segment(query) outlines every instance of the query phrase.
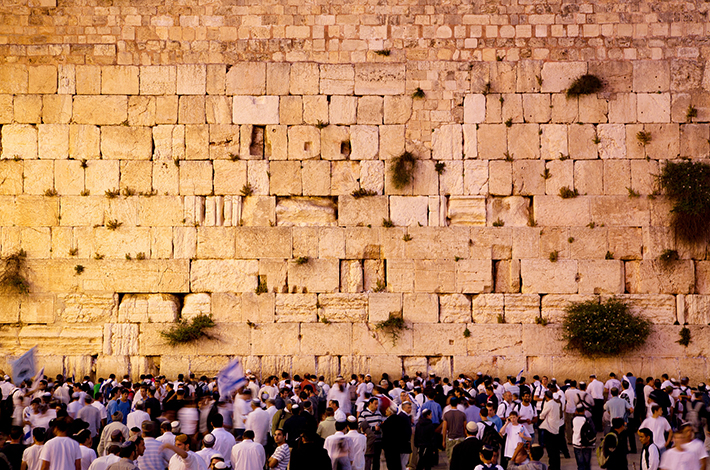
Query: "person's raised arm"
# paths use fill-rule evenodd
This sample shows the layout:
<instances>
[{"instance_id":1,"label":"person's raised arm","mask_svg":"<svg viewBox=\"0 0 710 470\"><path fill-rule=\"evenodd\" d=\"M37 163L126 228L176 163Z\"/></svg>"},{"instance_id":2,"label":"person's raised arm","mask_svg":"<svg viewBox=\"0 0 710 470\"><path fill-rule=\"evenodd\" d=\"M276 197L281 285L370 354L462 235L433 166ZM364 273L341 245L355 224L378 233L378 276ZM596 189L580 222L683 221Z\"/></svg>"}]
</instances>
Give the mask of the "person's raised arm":
<instances>
[{"instance_id":1,"label":"person's raised arm","mask_svg":"<svg viewBox=\"0 0 710 470\"><path fill-rule=\"evenodd\" d=\"M168 449L174 452L184 459L188 457L188 452L174 445L167 443L165 443L161 446L160 450Z\"/></svg>"}]
</instances>

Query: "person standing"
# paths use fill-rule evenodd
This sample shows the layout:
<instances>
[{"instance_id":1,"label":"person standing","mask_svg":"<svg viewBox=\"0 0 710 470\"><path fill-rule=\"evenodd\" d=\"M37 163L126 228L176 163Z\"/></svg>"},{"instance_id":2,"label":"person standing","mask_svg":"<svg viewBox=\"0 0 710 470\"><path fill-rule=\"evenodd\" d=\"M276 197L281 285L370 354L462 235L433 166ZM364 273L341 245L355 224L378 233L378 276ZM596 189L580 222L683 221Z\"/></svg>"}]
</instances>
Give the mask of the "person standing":
<instances>
[{"instance_id":1,"label":"person standing","mask_svg":"<svg viewBox=\"0 0 710 470\"><path fill-rule=\"evenodd\" d=\"M81 470L81 451L77 442L67 436L70 424L66 418L58 418L55 422L54 432L56 437L47 441L41 455L42 465L41 470Z\"/></svg>"},{"instance_id":2,"label":"person standing","mask_svg":"<svg viewBox=\"0 0 710 470\"><path fill-rule=\"evenodd\" d=\"M646 419L641 423L640 428L647 428L653 433L653 441L659 450L659 453L663 453L664 451L670 444L673 439L674 434L670 425L664 416L662 416L663 409L658 405L655 404L651 406L652 416ZM665 433L669 433L666 439Z\"/></svg>"},{"instance_id":3,"label":"person standing","mask_svg":"<svg viewBox=\"0 0 710 470\"><path fill-rule=\"evenodd\" d=\"M324 447L328 454L331 461L333 470L351 470L354 458L354 454L351 440L347 438L344 432L347 427L347 423L339 421L336 424L336 432L325 439Z\"/></svg>"},{"instance_id":4,"label":"person standing","mask_svg":"<svg viewBox=\"0 0 710 470\"><path fill-rule=\"evenodd\" d=\"M513 456L518 445L520 443L525 441L529 443L533 440L523 425L518 422L518 412L513 410L510 413L503 427L500 431L500 435L506 438L503 455L502 463L504 468L507 468L508 463Z\"/></svg>"},{"instance_id":5,"label":"person standing","mask_svg":"<svg viewBox=\"0 0 710 470\"><path fill-rule=\"evenodd\" d=\"M417 464L416 470L429 470L437 464L438 441L436 431L436 426L431 419L431 410L425 409L422 413L415 427L414 444L417 447L419 456Z\"/></svg>"},{"instance_id":6,"label":"person standing","mask_svg":"<svg viewBox=\"0 0 710 470\"><path fill-rule=\"evenodd\" d=\"M545 392L545 404L540 415L542 423L539 427L542 435L540 439L544 441L548 456L550 470L560 470L560 451L559 436L560 428L563 422L563 412L561 403L553 397L553 392L549 390Z\"/></svg>"},{"instance_id":7,"label":"person standing","mask_svg":"<svg viewBox=\"0 0 710 470\"><path fill-rule=\"evenodd\" d=\"M465 440L455 446L453 450L449 470L471 470L481 463L480 459L481 443L476 437L478 430L478 424L472 421L466 422L466 436Z\"/></svg>"},{"instance_id":8,"label":"person standing","mask_svg":"<svg viewBox=\"0 0 710 470\"><path fill-rule=\"evenodd\" d=\"M367 437L358 431L358 426L356 418L352 416L348 416L347 423L349 431L346 436L351 442L352 453L353 457L352 466L352 470L364 470L365 466L365 455L367 443Z\"/></svg>"},{"instance_id":9,"label":"person standing","mask_svg":"<svg viewBox=\"0 0 710 470\"><path fill-rule=\"evenodd\" d=\"M360 413L359 422L366 421L374 434L373 451L373 455L366 455L366 469L369 468L367 462L371 460L371 466L372 470L380 470L380 457L382 449L382 436L381 425L384 419L378 409L379 403L378 399L373 397L369 401L366 408Z\"/></svg>"},{"instance_id":10,"label":"person standing","mask_svg":"<svg viewBox=\"0 0 710 470\"><path fill-rule=\"evenodd\" d=\"M180 434L175 437L175 445L164 444L160 447L171 450L175 453L169 461L168 470L207 470L205 463L196 453L190 450L190 437L186 434Z\"/></svg>"},{"instance_id":11,"label":"person standing","mask_svg":"<svg viewBox=\"0 0 710 470\"><path fill-rule=\"evenodd\" d=\"M248 430L243 433L243 440L232 447L231 453L231 461L233 470L263 470L266 460L264 448L262 445L254 441L254 431Z\"/></svg>"},{"instance_id":12,"label":"person standing","mask_svg":"<svg viewBox=\"0 0 710 470\"><path fill-rule=\"evenodd\" d=\"M641 427L638 432L639 440L642 445L640 464L641 470L658 470L660 462L660 456L659 449L653 441L653 432L648 428Z\"/></svg>"},{"instance_id":13,"label":"person standing","mask_svg":"<svg viewBox=\"0 0 710 470\"><path fill-rule=\"evenodd\" d=\"M612 470L628 470L628 463L627 459L628 451L625 427L623 418L617 418L612 419L612 430L606 434L602 443L602 451L608 458L607 464L605 468ZM681 467L676 467L680 470Z\"/></svg>"},{"instance_id":14,"label":"person standing","mask_svg":"<svg viewBox=\"0 0 710 470\"><path fill-rule=\"evenodd\" d=\"M212 423L213 429L212 434L215 438L214 449L219 453L224 456L224 462L227 467L231 467L231 456L233 447L236 445L236 441L233 435L228 430L224 428L224 420L221 414L215 414L212 418Z\"/></svg>"},{"instance_id":15,"label":"person standing","mask_svg":"<svg viewBox=\"0 0 710 470\"><path fill-rule=\"evenodd\" d=\"M604 384L596 378L596 375L592 374L590 377L590 381L587 387L587 389L594 401L592 412L592 416L595 427L595 429L600 430L602 429L602 421L604 401Z\"/></svg>"},{"instance_id":16,"label":"person standing","mask_svg":"<svg viewBox=\"0 0 710 470\"><path fill-rule=\"evenodd\" d=\"M443 415L441 427L443 446L446 452L447 457L449 464L451 461L453 448L465 439L466 415L461 411L457 409L458 401L454 396L450 401L451 408Z\"/></svg>"},{"instance_id":17,"label":"person standing","mask_svg":"<svg viewBox=\"0 0 710 470\"><path fill-rule=\"evenodd\" d=\"M591 470L591 461L593 444L591 445L586 439L584 426L588 423L588 419L591 427L591 419L585 415L586 410L584 406L579 405L576 409L574 418L571 423L572 431L572 443L574 450L578 470Z\"/></svg>"},{"instance_id":18,"label":"person standing","mask_svg":"<svg viewBox=\"0 0 710 470\"><path fill-rule=\"evenodd\" d=\"M290 448L286 442L286 438L282 430L278 429L274 433L274 439L277 447L273 455L269 458L268 465L269 468L274 468L278 470L287 470L290 459Z\"/></svg>"}]
</instances>

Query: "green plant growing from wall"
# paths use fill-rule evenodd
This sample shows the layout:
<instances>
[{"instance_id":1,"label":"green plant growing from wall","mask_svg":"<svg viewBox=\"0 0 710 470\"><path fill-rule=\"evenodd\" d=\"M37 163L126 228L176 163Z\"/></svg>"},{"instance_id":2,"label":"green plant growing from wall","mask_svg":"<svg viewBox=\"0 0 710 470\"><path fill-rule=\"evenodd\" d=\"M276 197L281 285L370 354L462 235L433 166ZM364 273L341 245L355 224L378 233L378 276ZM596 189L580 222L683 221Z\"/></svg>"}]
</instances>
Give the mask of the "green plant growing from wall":
<instances>
[{"instance_id":1,"label":"green plant growing from wall","mask_svg":"<svg viewBox=\"0 0 710 470\"><path fill-rule=\"evenodd\" d=\"M573 302L566 308L562 326L562 338L567 342L566 349L578 352L584 356L591 357L605 357L621 355L639 348L644 344L651 332L651 322L640 315L631 312L627 304L620 300L612 298L600 303L592 300L583 302Z\"/></svg>"},{"instance_id":2,"label":"green plant growing from wall","mask_svg":"<svg viewBox=\"0 0 710 470\"><path fill-rule=\"evenodd\" d=\"M81 275L85 270L85 267L82 265L76 265L74 268L75 272L77 275Z\"/></svg>"},{"instance_id":3,"label":"green plant growing from wall","mask_svg":"<svg viewBox=\"0 0 710 470\"><path fill-rule=\"evenodd\" d=\"M559 258L559 254L558 250L553 250L555 251L550 252L549 257L549 261L555 263L553 262L557 262Z\"/></svg>"},{"instance_id":4,"label":"green plant growing from wall","mask_svg":"<svg viewBox=\"0 0 710 470\"><path fill-rule=\"evenodd\" d=\"M244 197L252 196L254 192L254 190L251 184L249 183L245 183L247 184L244 184L240 192L240 194Z\"/></svg>"},{"instance_id":5,"label":"green plant growing from wall","mask_svg":"<svg viewBox=\"0 0 710 470\"><path fill-rule=\"evenodd\" d=\"M567 186L562 186L564 187L561 187L559 192L559 196L564 199L577 197L579 194L578 190L575 187L574 191Z\"/></svg>"},{"instance_id":6,"label":"green plant growing from wall","mask_svg":"<svg viewBox=\"0 0 710 470\"><path fill-rule=\"evenodd\" d=\"M632 188L631 187L627 187L628 195L631 198L639 198L640 196L640 194Z\"/></svg>"},{"instance_id":7,"label":"green plant growing from wall","mask_svg":"<svg viewBox=\"0 0 710 470\"><path fill-rule=\"evenodd\" d=\"M264 293L268 293L268 288L267 283L266 276L258 276L258 283L255 292L258 295Z\"/></svg>"},{"instance_id":8,"label":"green plant growing from wall","mask_svg":"<svg viewBox=\"0 0 710 470\"><path fill-rule=\"evenodd\" d=\"M690 346L688 345L692 342L691 337L691 332L688 328L684 326L680 331L679 334L679 339L677 343L685 347Z\"/></svg>"},{"instance_id":9,"label":"green plant growing from wall","mask_svg":"<svg viewBox=\"0 0 710 470\"><path fill-rule=\"evenodd\" d=\"M547 326L547 325L549 321L547 318L543 317L536 317L535 319L535 323L542 326Z\"/></svg>"},{"instance_id":10,"label":"green plant growing from wall","mask_svg":"<svg viewBox=\"0 0 710 470\"><path fill-rule=\"evenodd\" d=\"M0 286L1 290L9 294L22 295L28 294L30 290L30 286L26 276L26 253L23 249L7 256L2 259L3 265L3 272L0 278Z\"/></svg>"},{"instance_id":11,"label":"green plant growing from wall","mask_svg":"<svg viewBox=\"0 0 710 470\"><path fill-rule=\"evenodd\" d=\"M48 197L54 197L58 196L58 192L56 189L52 188L45 190L44 195Z\"/></svg>"},{"instance_id":12,"label":"green plant growing from wall","mask_svg":"<svg viewBox=\"0 0 710 470\"><path fill-rule=\"evenodd\" d=\"M417 99L421 99L425 98L426 95L424 91L419 87L418 86L414 92L413 91L412 98Z\"/></svg>"},{"instance_id":13,"label":"green plant growing from wall","mask_svg":"<svg viewBox=\"0 0 710 470\"><path fill-rule=\"evenodd\" d=\"M643 131L639 131L636 135L636 137L640 145L645 146L651 142L652 140L652 136L650 132Z\"/></svg>"},{"instance_id":14,"label":"green plant growing from wall","mask_svg":"<svg viewBox=\"0 0 710 470\"><path fill-rule=\"evenodd\" d=\"M390 228L394 227L394 222L390 219L385 219L383 218L382 226L386 228Z\"/></svg>"},{"instance_id":15,"label":"green plant growing from wall","mask_svg":"<svg viewBox=\"0 0 710 470\"><path fill-rule=\"evenodd\" d=\"M381 56L386 56L384 57L390 56L391 52L389 49L383 49L381 50L375 50L374 53Z\"/></svg>"},{"instance_id":16,"label":"green plant growing from wall","mask_svg":"<svg viewBox=\"0 0 710 470\"><path fill-rule=\"evenodd\" d=\"M114 231L118 229L122 224L122 223L115 219L111 219L106 222L106 226L107 230Z\"/></svg>"},{"instance_id":17,"label":"green plant growing from wall","mask_svg":"<svg viewBox=\"0 0 710 470\"><path fill-rule=\"evenodd\" d=\"M392 182L395 188L400 189L408 185L413 179L415 168L416 168L417 160L411 152L405 151L399 156L393 159L390 165L390 169Z\"/></svg>"},{"instance_id":18,"label":"green plant growing from wall","mask_svg":"<svg viewBox=\"0 0 710 470\"><path fill-rule=\"evenodd\" d=\"M665 249L659 256L659 261L663 267L667 267L671 265L675 261L679 259L679 256L677 250Z\"/></svg>"},{"instance_id":19,"label":"green plant growing from wall","mask_svg":"<svg viewBox=\"0 0 710 470\"><path fill-rule=\"evenodd\" d=\"M376 192L375 191L362 188L353 191L351 194L355 199L359 199L365 197L371 196L375 196Z\"/></svg>"},{"instance_id":20,"label":"green plant growing from wall","mask_svg":"<svg viewBox=\"0 0 710 470\"><path fill-rule=\"evenodd\" d=\"M438 162L436 163L435 164L435 171L436 171L438 175L442 175L446 168L446 163L444 162Z\"/></svg>"},{"instance_id":21,"label":"green plant growing from wall","mask_svg":"<svg viewBox=\"0 0 710 470\"><path fill-rule=\"evenodd\" d=\"M574 80L570 86L566 91L567 98L577 97L583 95L587 95L597 93L603 89L603 83L600 78L592 74L584 74Z\"/></svg>"},{"instance_id":22,"label":"green plant growing from wall","mask_svg":"<svg viewBox=\"0 0 710 470\"><path fill-rule=\"evenodd\" d=\"M688 161L674 162L670 161L666 163L657 179L659 186L672 204L671 215L671 225L674 229L675 233L680 239L690 242L696 242L707 239L710 227L710 167L708 163Z\"/></svg>"},{"instance_id":23,"label":"green plant growing from wall","mask_svg":"<svg viewBox=\"0 0 710 470\"><path fill-rule=\"evenodd\" d=\"M505 224L503 220L499 218L496 221L492 222L492 226L495 227L503 227Z\"/></svg>"},{"instance_id":24,"label":"green plant growing from wall","mask_svg":"<svg viewBox=\"0 0 710 470\"><path fill-rule=\"evenodd\" d=\"M689 105L686 111L686 118L687 122L692 122L692 120L698 116L698 109L691 105Z\"/></svg>"},{"instance_id":25,"label":"green plant growing from wall","mask_svg":"<svg viewBox=\"0 0 710 470\"><path fill-rule=\"evenodd\" d=\"M605 255L605 259L608 260L613 260L614 258L614 254L612 252L608 251L607 251Z\"/></svg>"},{"instance_id":26,"label":"green plant growing from wall","mask_svg":"<svg viewBox=\"0 0 710 470\"><path fill-rule=\"evenodd\" d=\"M193 342L204 337L212 339L205 330L212 328L216 325L210 315L202 314L196 316L190 320L182 320L170 329L160 332L161 336L165 339L169 346L174 346Z\"/></svg>"},{"instance_id":27,"label":"green plant growing from wall","mask_svg":"<svg viewBox=\"0 0 710 470\"><path fill-rule=\"evenodd\" d=\"M463 337L466 338L470 338L471 334L470 330L467 327L463 332Z\"/></svg>"},{"instance_id":28,"label":"green plant growing from wall","mask_svg":"<svg viewBox=\"0 0 710 470\"><path fill-rule=\"evenodd\" d=\"M308 256L302 256L295 259L295 264L298 265L304 265L308 263L310 259Z\"/></svg>"},{"instance_id":29,"label":"green plant growing from wall","mask_svg":"<svg viewBox=\"0 0 710 470\"><path fill-rule=\"evenodd\" d=\"M381 331L386 334L391 336L392 338L393 345L395 345L401 333L408 328L405 323L402 312L391 312L387 319L376 323L375 326L376 330Z\"/></svg>"}]
</instances>

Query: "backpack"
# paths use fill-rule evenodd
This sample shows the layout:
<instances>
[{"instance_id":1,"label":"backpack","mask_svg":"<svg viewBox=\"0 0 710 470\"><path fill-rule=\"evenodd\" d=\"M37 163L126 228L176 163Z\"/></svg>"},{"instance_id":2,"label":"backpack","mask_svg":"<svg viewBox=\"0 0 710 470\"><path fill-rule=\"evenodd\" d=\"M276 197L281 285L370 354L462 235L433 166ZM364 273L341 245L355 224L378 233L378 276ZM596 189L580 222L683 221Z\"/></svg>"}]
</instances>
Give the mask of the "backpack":
<instances>
[{"instance_id":1,"label":"backpack","mask_svg":"<svg viewBox=\"0 0 710 470\"><path fill-rule=\"evenodd\" d=\"M481 439L481 443L485 446L493 448L499 448L502 443L502 439L500 435L496 430L494 424L489 425L485 425L484 431Z\"/></svg>"},{"instance_id":2,"label":"backpack","mask_svg":"<svg viewBox=\"0 0 710 470\"><path fill-rule=\"evenodd\" d=\"M596 449L596 454L598 463L601 468L605 468L608 464L611 454L615 451L618 444L618 438L615 433L611 432L605 436L603 441L601 445ZM613 437L616 443L612 448L611 446L607 449L608 455L604 449L608 438Z\"/></svg>"},{"instance_id":3,"label":"backpack","mask_svg":"<svg viewBox=\"0 0 710 470\"><path fill-rule=\"evenodd\" d=\"M581 443L582 447L594 447L596 440L596 431L593 424L589 418L586 418L584 423L581 429Z\"/></svg>"}]
</instances>

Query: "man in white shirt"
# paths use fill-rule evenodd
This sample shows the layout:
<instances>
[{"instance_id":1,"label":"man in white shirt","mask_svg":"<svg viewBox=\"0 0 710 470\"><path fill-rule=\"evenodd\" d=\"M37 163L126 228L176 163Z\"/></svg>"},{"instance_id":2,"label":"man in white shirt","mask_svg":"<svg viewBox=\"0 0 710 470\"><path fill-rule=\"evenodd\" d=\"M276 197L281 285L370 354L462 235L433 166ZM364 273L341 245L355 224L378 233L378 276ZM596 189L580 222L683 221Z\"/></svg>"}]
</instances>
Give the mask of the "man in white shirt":
<instances>
[{"instance_id":1,"label":"man in white shirt","mask_svg":"<svg viewBox=\"0 0 710 470\"><path fill-rule=\"evenodd\" d=\"M336 422L336 432L325 439L324 446L325 449L328 453L334 468L339 468L346 469L351 467L351 463L354 459L353 449L351 445L351 440L346 437L343 431L347 428L347 422Z\"/></svg>"},{"instance_id":2,"label":"man in white shirt","mask_svg":"<svg viewBox=\"0 0 710 470\"><path fill-rule=\"evenodd\" d=\"M503 394L503 399L500 403L497 410L497 414L501 419L504 423L508 417L513 409L513 394L509 391L505 391Z\"/></svg>"},{"instance_id":3,"label":"man in white shirt","mask_svg":"<svg viewBox=\"0 0 710 470\"><path fill-rule=\"evenodd\" d=\"M150 421L150 415L144 411L144 402L140 401L135 404L135 410L129 413L127 417L127 426L129 430L135 428L142 429L142 423L145 421Z\"/></svg>"},{"instance_id":4,"label":"man in white shirt","mask_svg":"<svg viewBox=\"0 0 710 470\"><path fill-rule=\"evenodd\" d=\"M349 431L345 436L351 441L350 443L352 451L352 470L364 470L365 466L365 457L367 438L365 435L358 432L358 427L357 420L354 416L350 416L347 423Z\"/></svg>"},{"instance_id":5,"label":"man in white shirt","mask_svg":"<svg viewBox=\"0 0 710 470\"><path fill-rule=\"evenodd\" d=\"M707 470L708 453L705 447L705 442L695 438L695 432L692 424L686 422L680 426L679 432L683 434L684 443L683 449L692 453L695 455L695 459L700 463L700 470Z\"/></svg>"},{"instance_id":6,"label":"man in white shirt","mask_svg":"<svg viewBox=\"0 0 710 470\"><path fill-rule=\"evenodd\" d=\"M241 392L237 394L234 400L233 415L233 425L235 437L240 438L246 428L246 419L251 410L249 403L252 397L250 389L246 388Z\"/></svg>"},{"instance_id":7,"label":"man in white shirt","mask_svg":"<svg viewBox=\"0 0 710 470\"><path fill-rule=\"evenodd\" d=\"M701 464L697 457L696 453L690 450L685 448L687 441L684 433L680 432L675 435L673 448L669 449L662 453L660 467L661 470L700 470Z\"/></svg>"},{"instance_id":8,"label":"man in white shirt","mask_svg":"<svg viewBox=\"0 0 710 470\"><path fill-rule=\"evenodd\" d=\"M654 404L651 408L652 412L652 417L646 419L641 423L640 428L648 428L653 434L653 441L661 453L669 445L674 435L670 425L664 416L662 416L662 408L658 405ZM669 433L668 439L665 436L665 432Z\"/></svg>"},{"instance_id":9,"label":"man in white shirt","mask_svg":"<svg viewBox=\"0 0 710 470\"><path fill-rule=\"evenodd\" d=\"M169 461L168 470L207 470L207 466L202 459L189 449L189 437L185 434L180 434L175 437L175 445L165 443L160 447L171 450L175 453Z\"/></svg>"},{"instance_id":10,"label":"man in white shirt","mask_svg":"<svg viewBox=\"0 0 710 470\"><path fill-rule=\"evenodd\" d=\"M614 388L618 389L616 390L621 390L621 382L616 378L616 374L614 372L610 372L609 377L610 377L606 382L604 385L604 391L607 396L609 395L610 391Z\"/></svg>"},{"instance_id":11,"label":"man in white shirt","mask_svg":"<svg viewBox=\"0 0 710 470\"><path fill-rule=\"evenodd\" d=\"M41 470L81 470L81 451L78 443L67 436L69 428L69 422L65 419L57 419L54 433L56 437L47 441L41 454L42 465Z\"/></svg>"},{"instance_id":12,"label":"man in white shirt","mask_svg":"<svg viewBox=\"0 0 710 470\"><path fill-rule=\"evenodd\" d=\"M604 399L604 384L596 378L596 375L592 374L590 377L590 381L587 387L587 390L594 401L594 404L592 412L592 416L595 427L598 431L602 429L602 423Z\"/></svg>"},{"instance_id":13,"label":"man in white shirt","mask_svg":"<svg viewBox=\"0 0 710 470\"><path fill-rule=\"evenodd\" d=\"M234 446L231 452L231 460L233 470L263 470L266 460L264 448L261 444L254 442L254 433L251 429L244 432L242 441Z\"/></svg>"},{"instance_id":14,"label":"man in white shirt","mask_svg":"<svg viewBox=\"0 0 710 470\"><path fill-rule=\"evenodd\" d=\"M215 439L212 434L206 434L202 440L203 448L195 454L202 459L209 468L213 455L222 455L214 449Z\"/></svg>"},{"instance_id":15,"label":"man in white shirt","mask_svg":"<svg viewBox=\"0 0 710 470\"><path fill-rule=\"evenodd\" d=\"M328 393L327 399L330 401L334 400L338 402L338 408L346 415L350 414L351 409L350 394L344 379L342 376L338 376L335 383Z\"/></svg>"},{"instance_id":16,"label":"man in white shirt","mask_svg":"<svg viewBox=\"0 0 710 470\"><path fill-rule=\"evenodd\" d=\"M42 463L41 459L40 459L44 444L46 442L47 436L44 428L36 428L32 430L33 440L33 445L25 449L22 456L22 461L26 470L40 470Z\"/></svg>"},{"instance_id":17,"label":"man in white shirt","mask_svg":"<svg viewBox=\"0 0 710 470\"><path fill-rule=\"evenodd\" d=\"M572 443L573 431L572 421L576 412L576 406L578 393L577 384L575 380L570 381L570 385L564 393L565 397L565 412L564 416L565 436L567 443Z\"/></svg>"},{"instance_id":18,"label":"man in white shirt","mask_svg":"<svg viewBox=\"0 0 710 470\"><path fill-rule=\"evenodd\" d=\"M271 422L269 418L269 413L261 408L261 402L257 399L253 399L251 402L251 408L252 410L247 417L245 425L245 429L254 431L255 436L254 441L265 447L267 443L267 437L269 433Z\"/></svg>"},{"instance_id":19,"label":"man in white shirt","mask_svg":"<svg viewBox=\"0 0 710 470\"><path fill-rule=\"evenodd\" d=\"M653 432L647 428L641 428L638 432L639 440L642 446L641 457L641 470L658 470L660 463L660 455L658 447L653 442Z\"/></svg>"},{"instance_id":20,"label":"man in white shirt","mask_svg":"<svg viewBox=\"0 0 710 470\"><path fill-rule=\"evenodd\" d=\"M212 426L214 427L212 434L215 438L214 449L224 457L224 462L228 468L231 466L231 460L232 448L236 445L236 441L233 435L223 427L223 417L219 414L215 414L212 419Z\"/></svg>"}]
</instances>

